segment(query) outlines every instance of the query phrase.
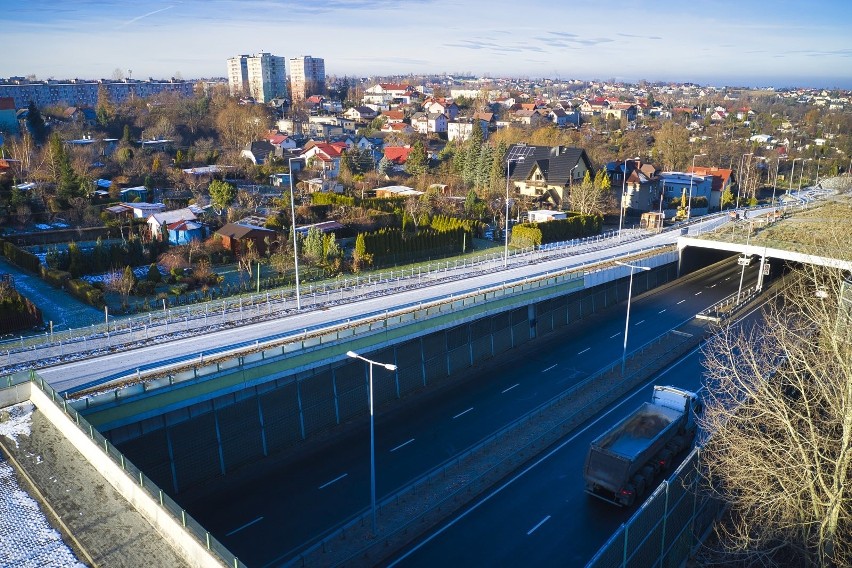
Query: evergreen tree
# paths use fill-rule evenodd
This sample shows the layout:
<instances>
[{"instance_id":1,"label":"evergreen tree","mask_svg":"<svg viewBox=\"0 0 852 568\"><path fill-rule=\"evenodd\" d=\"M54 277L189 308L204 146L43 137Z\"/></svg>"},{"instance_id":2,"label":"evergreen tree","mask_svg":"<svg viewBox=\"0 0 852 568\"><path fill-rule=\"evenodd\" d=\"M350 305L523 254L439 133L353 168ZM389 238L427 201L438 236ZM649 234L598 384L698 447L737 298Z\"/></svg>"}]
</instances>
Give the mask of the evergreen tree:
<instances>
[{"instance_id":1,"label":"evergreen tree","mask_svg":"<svg viewBox=\"0 0 852 568\"><path fill-rule=\"evenodd\" d=\"M123 134L121 140L121 142L125 144L129 144L131 141L131 137L130 126L127 124L125 124L123 130Z\"/></svg>"},{"instance_id":2,"label":"evergreen tree","mask_svg":"<svg viewBox=\"0 0 852 568\"><path fill-rule=\"evenodd\" d=\"M30 132L37 143L43 143L46 137L47 131L44 120L37 106L31 101L28 106L27 118L26 121Z\"/></svg>"},{"instance_id":3,"label":"evergreen tree","mask_svg":"<svg viewBox=\"0 0 852 568\"><path fill-rule=\"evenodd\" d=\"M112 102L105 84L99 84L98 89L96 109L96 115L97 121L100 126L105 128L109 126L112 121L115 117L115 108Z\"/></svg>"},{"instance_id":4,"label":"evergreen tree","mask_svg":"<svg viewBox=\"0 0 852 568\"><path fill-rule=\"evenodd\" d=\"M497 146L493 153L490 177L490 188L494 187L505 178L506 172L506 162L508 151L508 145L502 140Z\"/></svg>"},{"instance_id":5,"label":"evergreen tree","mask_svg":"<svg viewBox=\"0 0 852 568\"><path fill-rule=\"evenodd\" d=\"M406 172L412 175L419 175L425 173L428 167L428 158L425 147L422 141L418 140L413 146L406 161Z\"/></svg>"},{"instance_id":6,"label":"evergreen tree","mask_svg":"<svg viewBox=\"0 0 852 568\"><path fill-rule=\"evenodd\" d=\"M67 201L73 197L82 196L80 182L72 169L70 158L66 150L63 142L61 138L58 134L53 134L49 140L49 153L50 165L57 188L57 196Z\"/></svg>"},{"instance_id":7,"label":"evergreen tree","mask_svg":"<svg viewBox=\"0 0 852 568\"><path fill-rule=\"evenodd\" d=\"M211 199L211 203L216 210L220 213L232 203L236 197L237 191L234 186L226 182L218 180L215 180L210 183L208 189Z\"/></svg>"},{"instance_id":8,"label":"evergreen tree","mask_svg":"<svg viewBox=\"0 0 852 568\"><path fill-rule=\"evenodd\" d=\"M482 144L478 160L476 180L476 187L483 188L490 186L491 175L493 166L493 150L490 144Z\"/></svg>"}]
</instances>

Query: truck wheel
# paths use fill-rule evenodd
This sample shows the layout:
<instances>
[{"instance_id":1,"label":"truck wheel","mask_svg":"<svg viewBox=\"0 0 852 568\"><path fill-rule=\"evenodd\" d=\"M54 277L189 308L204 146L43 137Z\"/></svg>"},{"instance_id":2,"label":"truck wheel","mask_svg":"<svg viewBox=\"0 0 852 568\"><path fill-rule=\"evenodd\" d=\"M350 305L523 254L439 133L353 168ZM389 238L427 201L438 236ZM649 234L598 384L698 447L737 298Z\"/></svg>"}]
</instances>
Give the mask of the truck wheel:
<instances>
[{"instance_id":1,"label":"truck wheel","mask_svg":"<svg viewBox=\"0 0 852 568\"><path fill-rule=\"evenodd\" d=\"M645 479L642 475L637 475L633 477L632 483L635 489L634 493L637 500L638 499L642 499L644 496L647 488L647 484Z\"/></svg>"},{"instance_id":2,"label":"truck wheel","mask_svg":"<svg viewBox=\"0 0 852 568\"><path fill-rule=\"evenodd\" d=\"M673 456L673 454L669 449L664 449L657 455L656 461L660 466L660 471L666 471L670 468Z\"/></svg>"}]
</instances>

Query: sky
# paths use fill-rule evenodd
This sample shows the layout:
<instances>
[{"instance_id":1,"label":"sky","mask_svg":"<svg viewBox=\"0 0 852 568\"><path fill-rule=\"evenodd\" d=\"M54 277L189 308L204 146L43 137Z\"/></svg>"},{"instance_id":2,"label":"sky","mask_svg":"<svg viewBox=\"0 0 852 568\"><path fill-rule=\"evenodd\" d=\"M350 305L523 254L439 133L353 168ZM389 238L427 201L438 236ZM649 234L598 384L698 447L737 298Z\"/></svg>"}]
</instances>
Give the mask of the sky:
<instances>
[{"instance_id":1,"label":"sky","mask_svg":"<svg viewBox=\"0 0 852 568\"><path fill-rule=\"evenodd\" d=\"M0 77L35 75L39 78L112 78L118 71L135 79L225 77L227 57L264 51L287 58L303 55L325 58L326 75L382 76L395 74L468 73L480 76L595 80L689 82L711 85L838 88L852 89L852 35L849 31L851 0L607 0L195 0L138 2L131 0L0 0Z\"/></svg>"}]
</instances>

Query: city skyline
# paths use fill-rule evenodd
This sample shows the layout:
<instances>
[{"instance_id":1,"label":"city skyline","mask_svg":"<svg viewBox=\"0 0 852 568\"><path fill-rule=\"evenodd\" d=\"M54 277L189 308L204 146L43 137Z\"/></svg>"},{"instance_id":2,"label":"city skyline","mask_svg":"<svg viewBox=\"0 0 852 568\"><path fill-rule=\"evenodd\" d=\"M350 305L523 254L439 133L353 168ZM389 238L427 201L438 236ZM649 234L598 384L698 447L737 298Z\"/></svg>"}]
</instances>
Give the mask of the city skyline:
<instances>
[{"instance_id":1,"label":"city skyline","mask_svg":"<svg viewBox=\"0 0 852 568\"><path fill-rule=\"evenodd\" d=\"M685 5L668 0L650 2L618 0L605 5L584 0L562 5L534 0L523 4L477 0L459 6L444 0L330 0L321 4L291 4L285 1L191 0L130 4L114 1L67 0L34 0L3 13L6 55L0 63L0 77L35 74L38 78L111 78L116 69L137 79L219 77L227 76L227 59L238 53L268 52L288 58L310 54L325 59L327 75L383 76L400 74L467 73L497 77L543 77L592 80L688 82L718 85L837 88L852 89L852 44L840 16L849 10L841 0L826 0L813 7L800 2L781 0L770 5L758 0L716 0Z\"/></svg>"}]
</instances>

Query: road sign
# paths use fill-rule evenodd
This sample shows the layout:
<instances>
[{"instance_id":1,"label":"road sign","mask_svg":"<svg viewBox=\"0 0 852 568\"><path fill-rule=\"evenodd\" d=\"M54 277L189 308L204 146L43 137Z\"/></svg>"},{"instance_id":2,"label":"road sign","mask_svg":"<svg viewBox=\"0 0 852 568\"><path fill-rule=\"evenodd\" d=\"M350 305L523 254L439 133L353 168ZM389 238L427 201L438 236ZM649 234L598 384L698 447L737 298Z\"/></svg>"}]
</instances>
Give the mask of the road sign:
<instances>
[{"instance_id":1,"label":"road sign","mask_svg":"<svg viewBox=\"0 0 852 568\"><path fill-rule=\"evenodd\" d=\"M749 266L751 262L751 257L749 256L745 256L738 258L738 265L745 266Z\"/></svg>"},{"instance_id":2,"label":"road sign","mask_svg":"<svg viewBox=\"0 0 852 568\"><path fill-rule=\"evenodd\" d=\"M769 263L765 263L763 269L763 275L766 276L770 274L770 265Z\"/></svg>"}]
</instances>

